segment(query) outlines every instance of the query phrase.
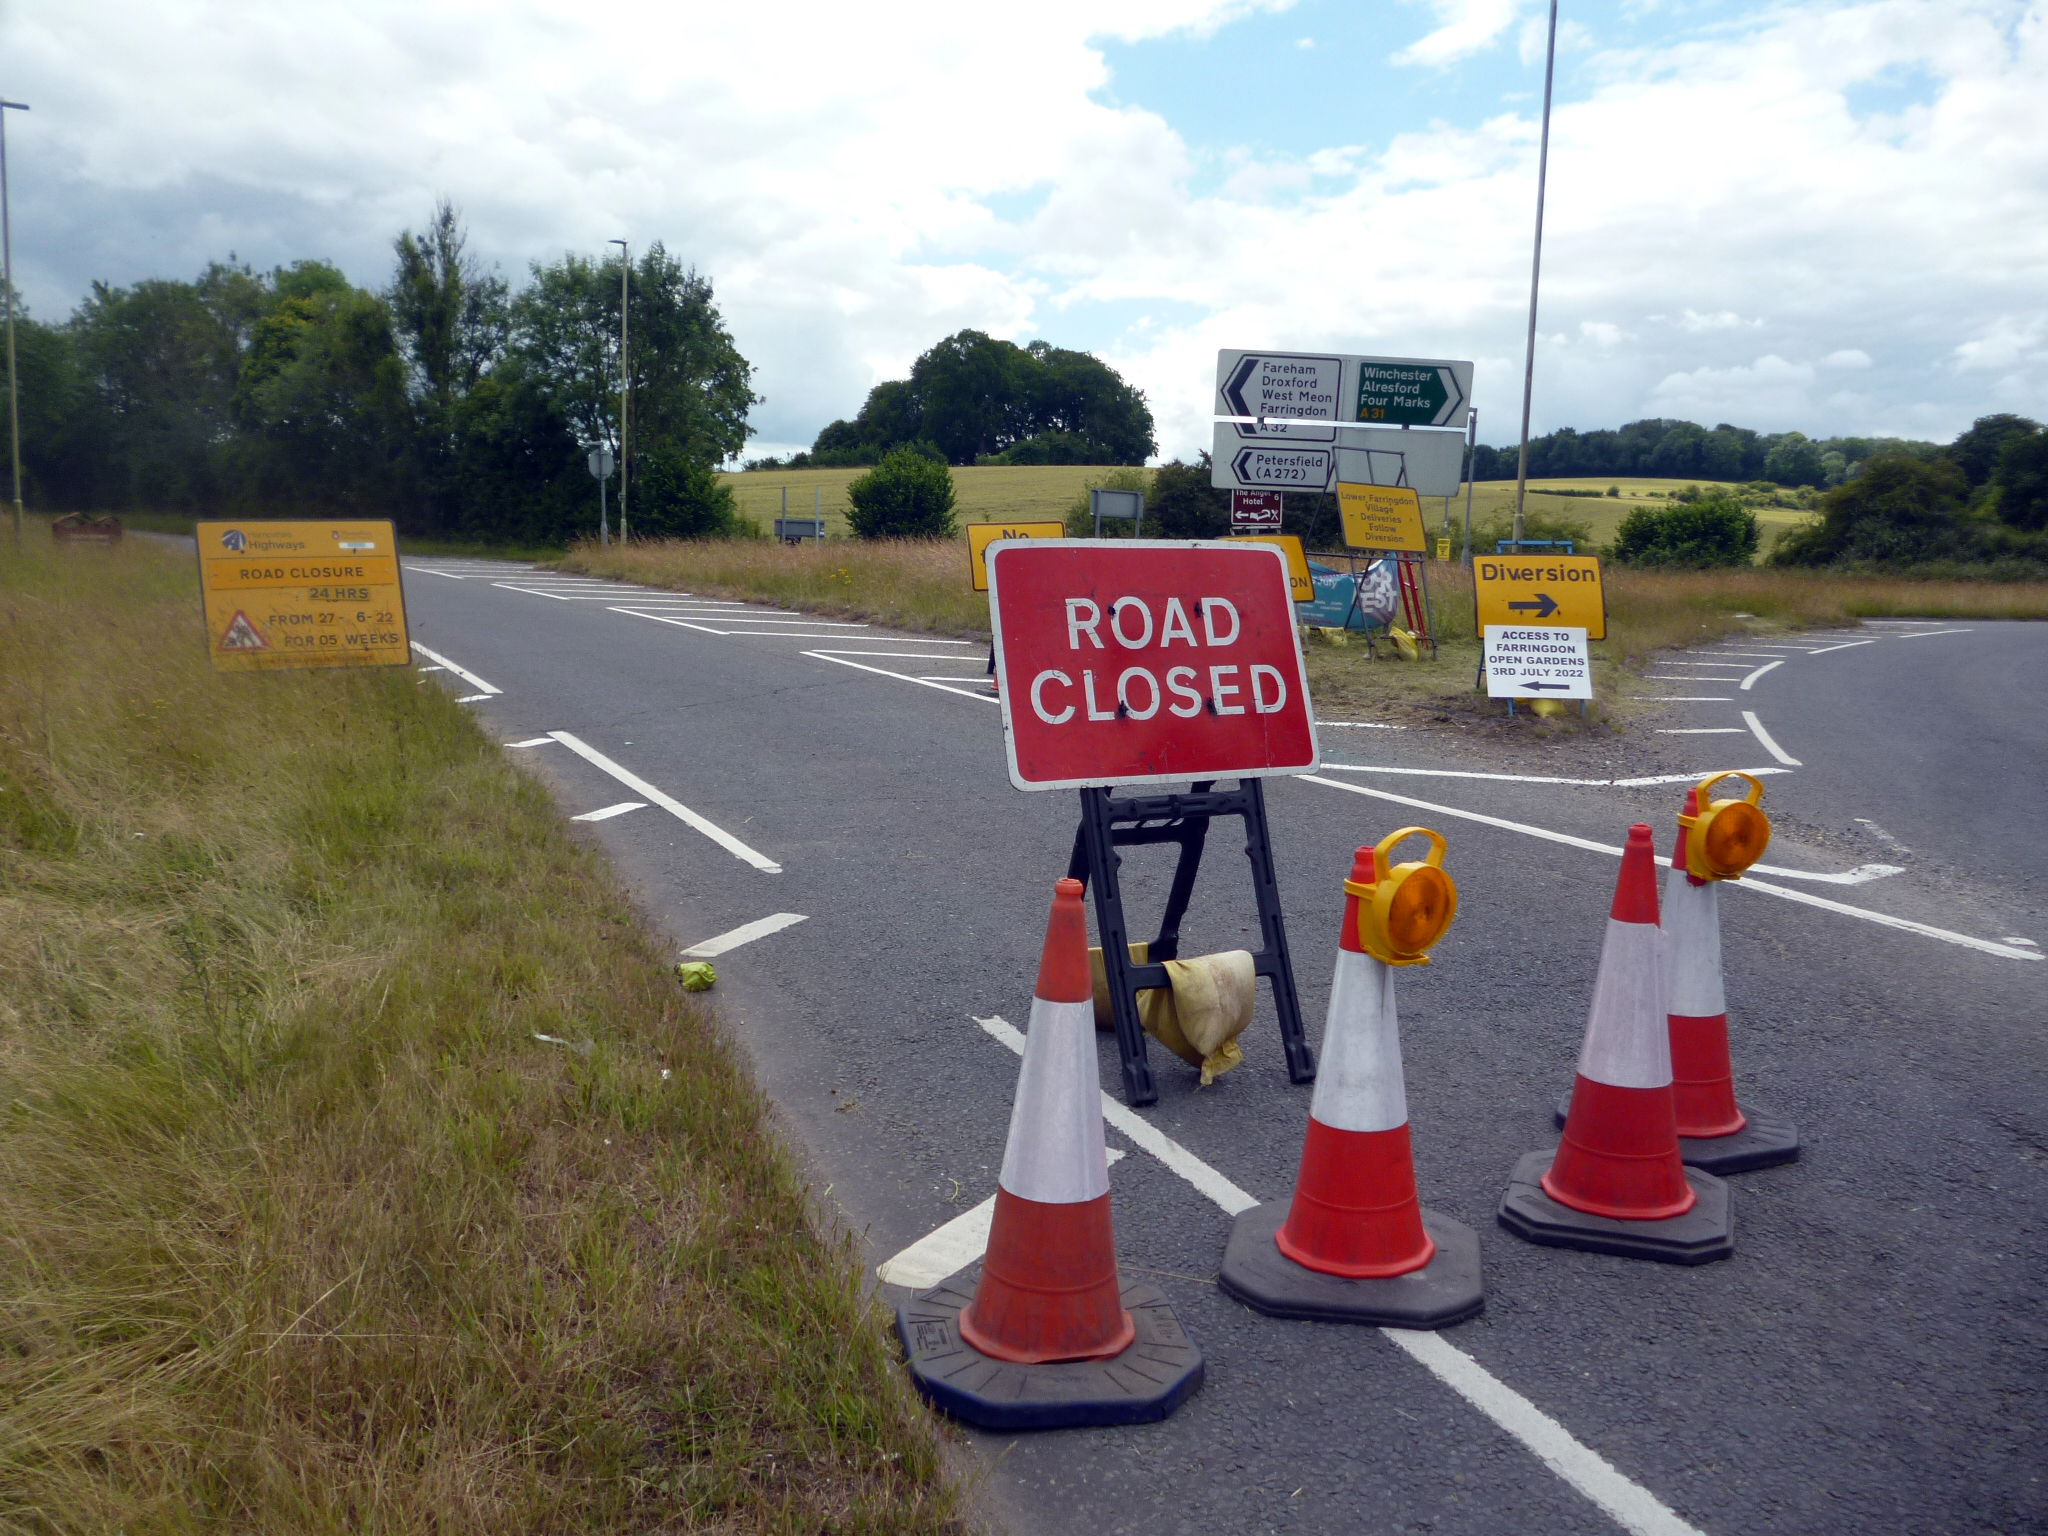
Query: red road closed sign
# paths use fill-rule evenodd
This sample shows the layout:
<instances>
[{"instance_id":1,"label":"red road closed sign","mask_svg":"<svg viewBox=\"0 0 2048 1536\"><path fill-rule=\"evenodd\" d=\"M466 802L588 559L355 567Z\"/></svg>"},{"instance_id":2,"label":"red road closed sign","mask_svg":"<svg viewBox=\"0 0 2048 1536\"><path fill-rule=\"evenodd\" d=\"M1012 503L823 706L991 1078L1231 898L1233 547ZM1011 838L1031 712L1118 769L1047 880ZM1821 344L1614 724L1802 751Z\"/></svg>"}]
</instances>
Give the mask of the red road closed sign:
<instances>
[{"instance_id":1,"label":"red road closed sign","mask_svg":"<svg viewBox=\"0 0 2048 1536\"><path fill-rule=\"evenodd\" d=\"M1308 773L1320 765L1284 556L1275 545L1213 542L1033 540L997 544L989 554L992 617L1010 778L1019 789L1034 790Z\"/></svg>"}]
</instances>

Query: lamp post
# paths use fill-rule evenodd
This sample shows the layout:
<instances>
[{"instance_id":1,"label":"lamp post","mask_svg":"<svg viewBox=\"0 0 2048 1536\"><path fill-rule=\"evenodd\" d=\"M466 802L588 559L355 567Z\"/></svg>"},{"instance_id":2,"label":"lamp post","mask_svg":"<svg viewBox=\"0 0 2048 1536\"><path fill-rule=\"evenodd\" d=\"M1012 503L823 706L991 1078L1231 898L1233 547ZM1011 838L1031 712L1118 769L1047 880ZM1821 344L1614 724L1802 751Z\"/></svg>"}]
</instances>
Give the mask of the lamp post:
<instances>
[{"instance_id":1,"label":"lamp post","mask_svg":"<svg viewBox=\"0 0 2048 1536\"><path fill-rule=\"evenodd\" d=\"M1557 0L1550 0L1543 113L1539 155L1539 173L1525 371L1525 383L1513 534L1517 552L1524 535L1524 507L1528 462L1528 445L1537 319L1537 302L1551 109L1558 7Z\"/></svg>"},{"instance_id":2,"label":"lamp post","mask_svg":"<svg viewBox=\"0 0 2048 1536\"><path fill-rule=\"evenodd\" d=\"M630 251L626 240L615 239L608 242L620 246L622 254L621 289L621 351L620 366L621 400L619 464L621 483L620 506L620 535L622 544L627 540L627 507L628 473L627 437L630 402L630 377L628 369L628 281L630 270Z\"/></svg>"},{"instance_id":3,"label":"lamp post","mask_svg":"<svg viewBox=\"0 0 2048 1536\"><path fill-rule=\"evenodd\" d=\"M13 524L17 549L22 543L24 514L21 486L20 445L13 290L11 259L11 218L8 192L5 129L6 110L30 110L26 104L0 100L0 268L4 268L5 314L11 447Z\"/></svg>"}]
</instances>

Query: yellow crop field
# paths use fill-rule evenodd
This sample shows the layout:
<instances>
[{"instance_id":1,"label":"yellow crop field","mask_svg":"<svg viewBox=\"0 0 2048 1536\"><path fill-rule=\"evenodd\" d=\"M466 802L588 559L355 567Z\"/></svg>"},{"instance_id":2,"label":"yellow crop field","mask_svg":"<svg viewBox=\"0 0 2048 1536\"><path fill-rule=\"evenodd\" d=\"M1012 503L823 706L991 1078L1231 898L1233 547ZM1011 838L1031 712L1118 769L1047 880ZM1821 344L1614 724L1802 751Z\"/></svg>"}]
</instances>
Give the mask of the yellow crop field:
<instances>
[{"instance_id":1,"label":"yellow crop field","mask_svg":"<svg viewBox=\"0 0 2048 1536\"><path fill-rule=\"evenodd\" d=\"M1016 467L955 467L952 472L957 498L956 519L961 522L1063 517L1069 505L1093 483L1099 483L1111 470L1104 466L1024 466ZM739 511L772 533L772 520L781 514L785 489L790 517L806 520L822 507L829 537L846 535L847 485L866 470L859 468L768 470L721 474L720 480L733 488Z\"/></svg>"},{"instance_id":2,"label":"yellow crop field","mask_svg":"<svg viewBox=\"0 0 2048 1536\"><path fill-rule=\"evenodd\" d=\"M1611 542L1624 516L1640 505L1667 506L1672 496L1689 485L1735 490L1735 483L1656 478L1585 477L1530 480L1526 509L1528 513L1585 522L1595 545ZM1477 482L1473 488L1473 527L1477 529L1512 514L1515 498L1515 481ZM1762 530L1762 547L1766 554L1781 532L1812 519L1816 515L1793 507L1755 507ZM1440 500L1425 500L1425 520L1433 530L1443 515ZM1463 494L1452 500L1452 528L1462 529ZM1564 490L1600 492L1598 497L1542 494ZM1610 485L1620 488L1617 498L1604 495Z\"/></svg>"}]
</instances>

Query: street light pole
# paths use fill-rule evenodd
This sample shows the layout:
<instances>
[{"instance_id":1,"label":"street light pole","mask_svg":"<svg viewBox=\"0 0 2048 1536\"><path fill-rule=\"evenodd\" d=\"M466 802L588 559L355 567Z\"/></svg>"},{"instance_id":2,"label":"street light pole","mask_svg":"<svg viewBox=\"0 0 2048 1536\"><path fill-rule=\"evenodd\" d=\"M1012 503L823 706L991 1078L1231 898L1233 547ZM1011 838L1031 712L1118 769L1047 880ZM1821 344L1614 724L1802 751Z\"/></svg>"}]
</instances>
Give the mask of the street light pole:
<instances>
[{"instance_id":1,"label":"street light pole","mask_svg":"<svg viewBox=\"0 0 2048 1536\"><path fill-rule=\"evenodd\" d=\"M1524 509L1528 462L1528 448L1542 235L1558 9L1558 0L1550 0L1543 113L1539 155L1539 172L1525 370L1525 383L1513 534L1518 553L1524 535Z\"/></svg>"},{"instance_id":2,"label":"street light pole","mask_svg":"<svg viewBox=\"0 0 2048 1536\"><path fill-rule=\"evenodd\" d=\"M20 444L14 312L14 291L11 262L11 214L9 204L5 133L6 110L30 110L26 104L0 100L0 267L4 267L5 311L12 474L12 496L14 535L17 548L22 544L24 515L21 485Z\"/></svg>"},{"instance_id":3,"label":"street light pole","mask_svg":"<svg viewBox=\"0 0 2048 1536\"><path fill-rule=\"evenodd\" d=\"M620 514L621 544L627 540L627 508L628 468L627 439L630 403L630 377L628 369L628 316L630 253L627 241L616 238L608 243L620 245L622 253L621 294L621 351L620 366L621 402L619 471L621 479Z\"/></svg>"}]
</instances>

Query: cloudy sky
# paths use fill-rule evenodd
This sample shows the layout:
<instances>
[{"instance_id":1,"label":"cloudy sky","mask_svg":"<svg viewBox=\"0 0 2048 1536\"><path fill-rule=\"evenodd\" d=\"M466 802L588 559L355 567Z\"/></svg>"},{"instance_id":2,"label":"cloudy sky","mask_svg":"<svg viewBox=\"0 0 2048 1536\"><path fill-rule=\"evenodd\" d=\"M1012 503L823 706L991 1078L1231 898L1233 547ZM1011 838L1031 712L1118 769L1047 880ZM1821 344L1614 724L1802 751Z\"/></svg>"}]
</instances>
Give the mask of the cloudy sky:
<instances>
[{"instance_id":1,"label":"cloudy sky","mask_svg":"<svg viewBox=\"0 0 2048 1536\"><path fill-rule=\"evenodd\" d=\"M1028 4L735 4L730 0L274 0L11 0L0 12L0 92L33 108L9 121L17 281L38 316L62 317L94 281L187 275L231 251L261 267L308 255L332 259L364 286L388 281L391 238L447 193L466 213L474 249L517 281L532 259L657 239L708 274L763 396L754 453L801 445L941 336L966 326L1098 352L1148 392L1168 455L1205 446L1216 348L1265 346L1475 359L1483 441L1512 440L1519 406L1542 68L1542 14L1533 0L1040 0ZM1609 426L1650 414L1785 430L1947 437L1988 411L2048 412L2048 6L2005 0L1563 1L1533 428Z\"/></svg>"}]
</instances>

